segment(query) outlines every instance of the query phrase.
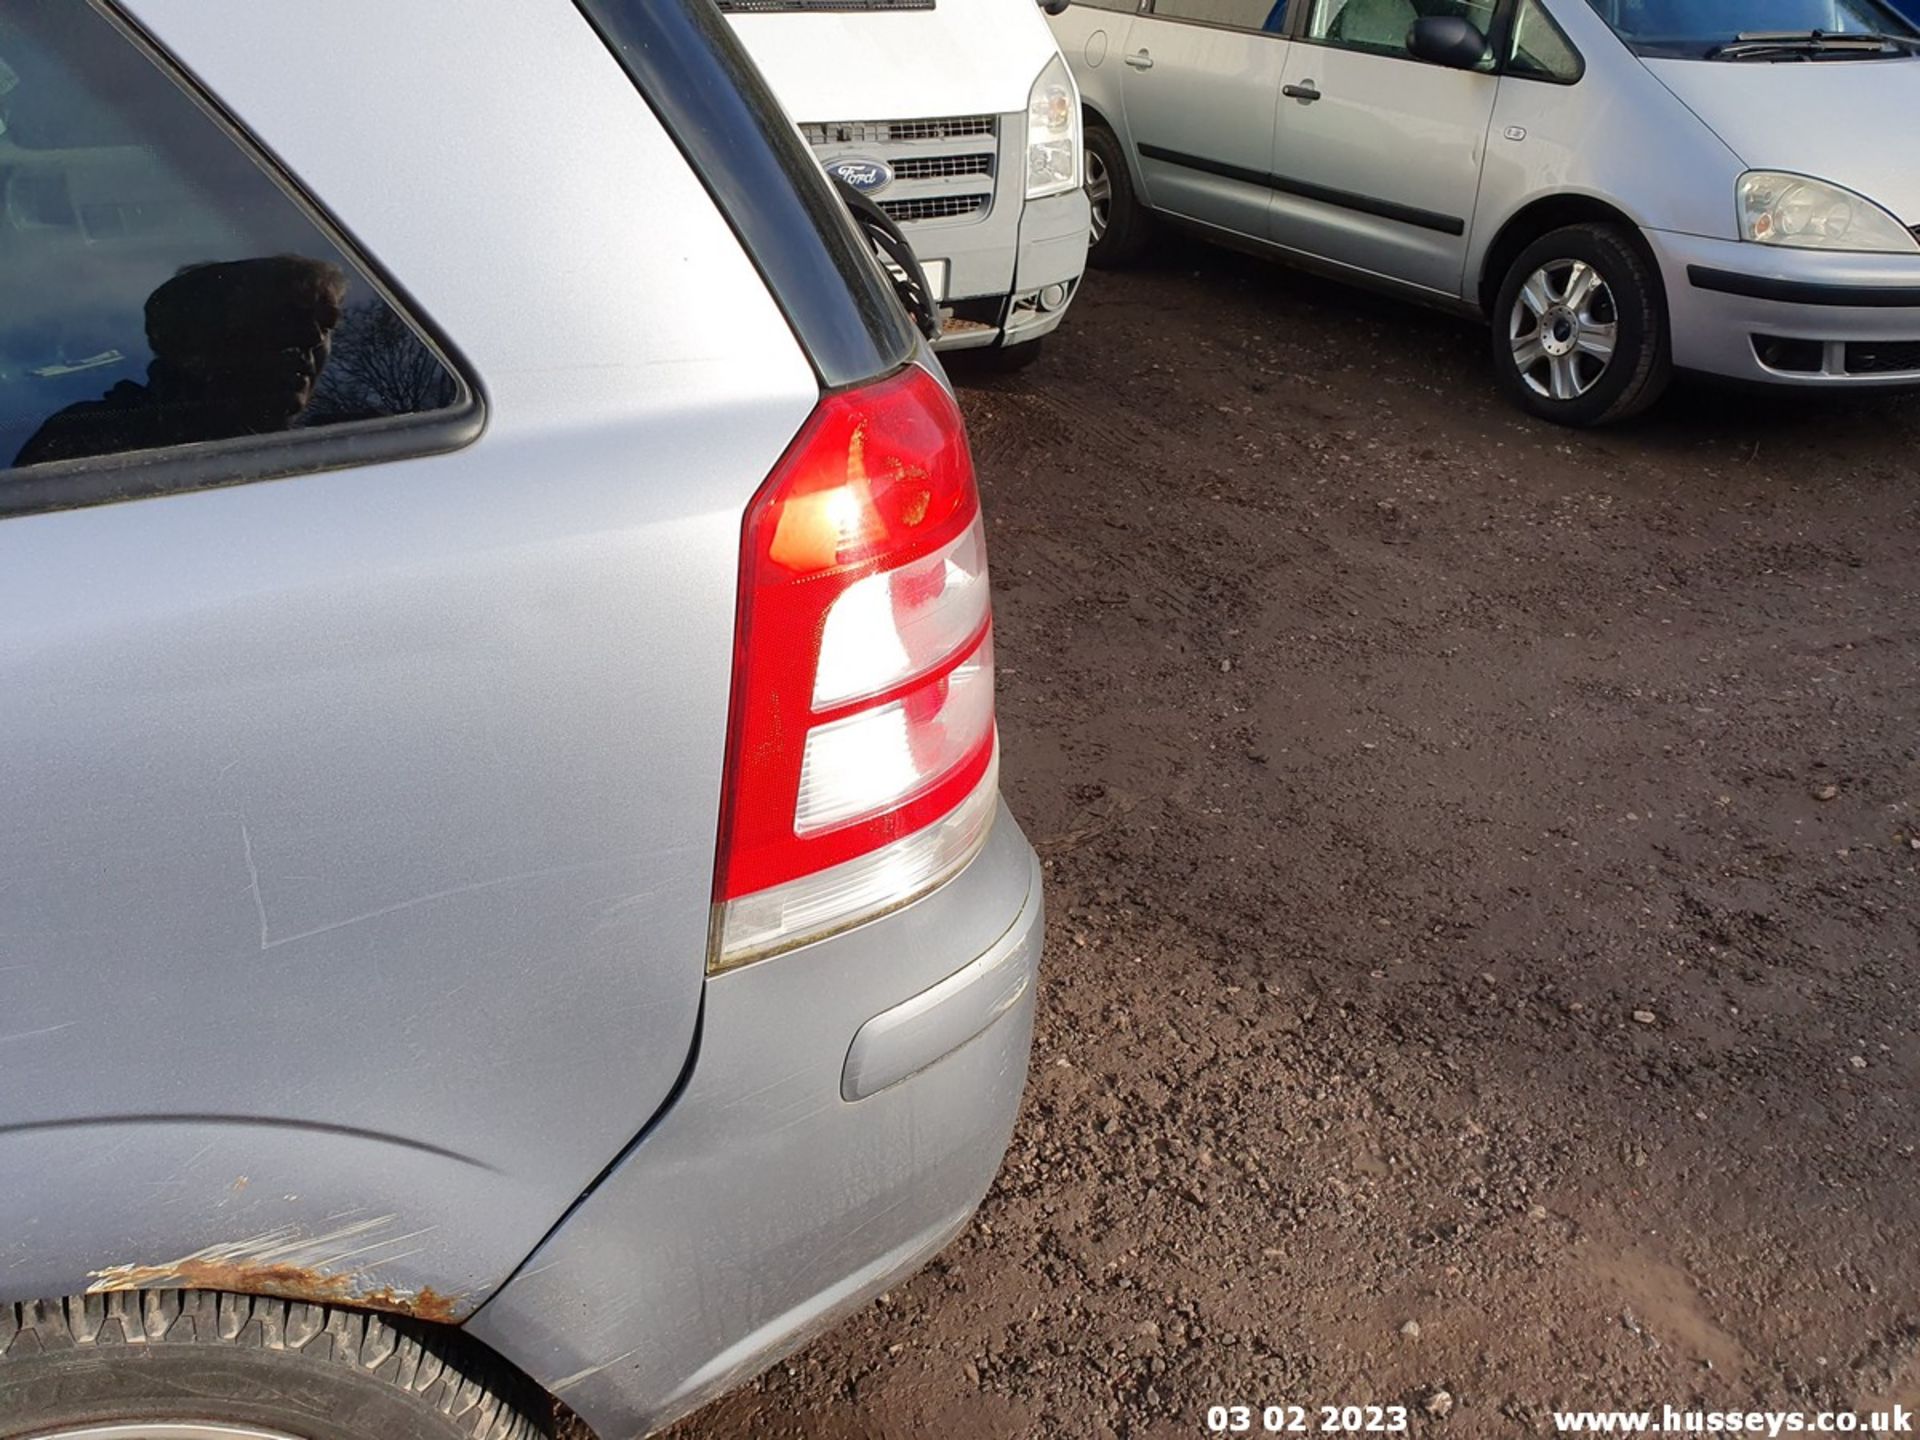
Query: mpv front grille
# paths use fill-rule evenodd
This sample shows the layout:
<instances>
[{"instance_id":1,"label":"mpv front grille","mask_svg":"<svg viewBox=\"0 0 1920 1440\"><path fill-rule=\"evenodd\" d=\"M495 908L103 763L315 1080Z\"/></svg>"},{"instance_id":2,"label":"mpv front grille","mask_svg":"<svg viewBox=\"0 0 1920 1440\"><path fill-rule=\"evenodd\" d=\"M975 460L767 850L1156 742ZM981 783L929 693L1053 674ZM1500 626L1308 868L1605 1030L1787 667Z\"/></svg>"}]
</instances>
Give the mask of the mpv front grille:
<instances>
[{"instance_id":1,"label":"mpv front grille","mask_svg":"<svg viewBox=\"0 0 1920 1440\"><path fill-rule=\"evenodd\" d=\"M1849 342L1845 347L1845 365L1848 374L1882 374L1920 372L1920 341L1870 341L1866 342Z\"/></svg>"},{"instance_id":2,"label":"mpv front grille","mask_svg":"<svg viewBox=\"0 0 1920 1440\"><path fill-rule=\"evenodd\" d=\"M983 218L992 208L998 172L998 122L994 116L972 116L940 119L810 123L801 128L823 166L841 159L879 160L893 171L893 180L872 197L895 222L906 224L927 221L965 221Z\"/></svg>"}]
</instances>

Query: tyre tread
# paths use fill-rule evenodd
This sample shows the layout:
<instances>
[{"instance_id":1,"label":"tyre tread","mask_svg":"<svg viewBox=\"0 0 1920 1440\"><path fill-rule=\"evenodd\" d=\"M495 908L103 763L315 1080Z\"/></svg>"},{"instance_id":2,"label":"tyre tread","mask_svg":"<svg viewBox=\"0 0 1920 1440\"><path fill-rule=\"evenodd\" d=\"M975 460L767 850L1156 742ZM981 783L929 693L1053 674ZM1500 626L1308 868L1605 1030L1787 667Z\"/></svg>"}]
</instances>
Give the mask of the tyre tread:
<instances>
[{"instance_id":1,"label":"tyre tread","mask_svg":"<svg viewBox=\"0 0 1920 1440\"><path fill-rule=\"evenodd\" d=\"M1103 125L1091 123L1086 128L1086 143L1090 149L1099 140L1112 185L1108 230L1098 245L1090 250L1089 261L1102 269L1123 267L1139 259L1146 249L1151 237L1153 217L1136 195L1123 146L1114 132Z\"/></svg>"},{"instance_id":2,"label":"tyre tread","mask_svg":"<svg viewBox=\"0 0 1920 1440\"><path fill-rule=\"evenodd\" d=\"M473 1440L549 1440L549 1404L520 1374L453 1332L440 1332L415 1322L334 1305L212 1291L145 1290L0 1305L0 1361L53 1352L160 1343L288 1352L371 1376L442 1416Z\"/></svg>"}]
</instances>

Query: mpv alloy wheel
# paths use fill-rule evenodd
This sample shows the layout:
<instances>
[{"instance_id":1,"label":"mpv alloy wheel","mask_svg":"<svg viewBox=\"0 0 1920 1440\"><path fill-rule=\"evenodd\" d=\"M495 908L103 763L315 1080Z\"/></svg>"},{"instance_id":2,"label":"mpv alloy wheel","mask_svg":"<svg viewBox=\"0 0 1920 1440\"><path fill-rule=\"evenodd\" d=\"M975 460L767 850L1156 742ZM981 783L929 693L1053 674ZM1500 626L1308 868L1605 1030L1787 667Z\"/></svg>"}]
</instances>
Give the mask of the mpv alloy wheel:
<instances>
[{"instance_id":1,"label":"mpv alloy wheel","mask_svg":"<svg viewBox=\"0 0 1920 1440\"><path fill-rule=\"evenodd\" d=\"M1085 152L1086 180L1085 187L1091 210L1091 240L1096 246L1104 239L1109 227L1113 194L1112 180L1104 161L1097 152L1090 148Z\"/></svg>"},{"instance_id":2,"label":"mpv alloy wheel","mask_svg":"<svg viewBox=\"0 0 1920 1440\"><path fill-rule=\"evenodd\" d=\"M1139 256L1145 248L1151 222L1149 213L1140 205L1134 191L1127 160L1119 139L1103 125L1090 122L1086 128L1084 186L1091 213L1089 263L1104 268L1124 265Z\"/></svg>"},{"instance_id":3,"label":"mpv alloy wheel","mask_svg":"<svg viewBox=\"0 0 1920 1440\"><path fill-rule=\"evenodd\" d=\"M1563 258L1537 268L1521 288L1509 318L1509 338L1516 368L1525 384L1537 394L1568 402L1588 393L1605 376L1618 344L1619 326L1612 291L1605 277L1587 261Z\"/></svg>"},{"instance_id":4,"label":"mpv alloy wheel","mask_svg":"<svg viewBox=\"0 0 1920 1440\"><path fill-rule=\"evenodd\" d=\"M1569 426L1591 426L1617 421L1645 409L1664 391L1672 372L1665 304L1659 273L1639 234L1623 224L1601 222L1571 225L1537 238L1506 262L1503 280L1490 306L1493 356L1500 384L1524 410L1550 421Z\"/></svg>"}]
</instances>

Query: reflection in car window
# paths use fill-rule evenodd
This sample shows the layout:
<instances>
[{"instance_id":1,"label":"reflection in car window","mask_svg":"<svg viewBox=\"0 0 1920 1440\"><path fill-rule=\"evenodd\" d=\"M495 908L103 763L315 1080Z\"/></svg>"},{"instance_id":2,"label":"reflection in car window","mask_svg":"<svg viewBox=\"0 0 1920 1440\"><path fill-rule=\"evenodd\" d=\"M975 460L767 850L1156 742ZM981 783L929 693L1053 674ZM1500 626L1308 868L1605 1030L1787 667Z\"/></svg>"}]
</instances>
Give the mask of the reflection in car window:
<instances>
[{"instance_id":1,"label":"reflection in car window","mask_svg":"<svg viewBox=\"0 0 1920 1440\"><path fill-rule=\"evenodd\" d=\"M1191 21L1254 32L1279 33L1285 26L1286 0L1206 0L1154 0L1153 14L1160 18Z\"/></svg>"},{"instance_id":2,"label":"reflection in car window","mask_svg":"<svg viewBox=\"0 0 1920 1440\"><path fill-rule=\"evenodd\" d=\"M1584 73L1584 64L1578 52L1537 0L1521 0L1515 22L1508 74L1563 83L1575 83Z\"/></svg>"},{"instance_id":3,"label":"reflection in car window","mask_svg":"<svg viewBox=\"0 0 1920 1440\"><path fill-rule=\"evenodd\" d=\"M1632 49L1643 55L1688 58L1713 58L1743 35L1789 35L1837 37L1874 34L1893 36L1907 42L1920 38L1920 32L1893 7L1876 0L1588 0L1591 5ZM1892 46L1884 53L1896 59L1913 54L1911 43ZM1840 52L1850 59L1872 58L1873 53ZM1811 46L1813 56L1822 52Z\"/></svg>"},{"instance_id":4,"label":"reflection in car window","mask_svg":"<svg viewBox=\"0 0 1920 1440\"><path fill-rule=\"evenodd\" d=\"M463 400L463 386L358 268L218 124L86 0L10 0L0 15L0 469L445 409Z\"/></svg>"},{"instance_id":5,"label":"reflection in car window","mask_svg":"<svg viewBox=\"0 0 1920 1440\"><path fill-rule=\"evenodd\" d=\"M1337 46L1389 55L1406 56L1406 36L1417 20L1429 17L1457 17L1469 20L1485 34L1491 29L1495 0L1315 0L1306 31L1308 38Z\"/></svg>"}]
</instances>

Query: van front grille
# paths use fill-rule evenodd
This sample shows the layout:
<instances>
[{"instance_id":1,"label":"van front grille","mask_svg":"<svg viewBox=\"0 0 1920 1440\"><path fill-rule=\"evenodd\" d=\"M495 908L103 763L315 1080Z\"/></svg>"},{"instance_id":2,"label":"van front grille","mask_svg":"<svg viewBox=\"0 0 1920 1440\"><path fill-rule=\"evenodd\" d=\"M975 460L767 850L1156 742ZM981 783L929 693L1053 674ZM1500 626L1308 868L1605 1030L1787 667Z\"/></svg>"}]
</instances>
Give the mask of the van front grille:
<instances>
[{"instance_id":1,"label":"van front grille","mask_svg":"<svg viewBox=\"0 0 1920 1440\"><path fill-rule=\"evenodd\" d=\"M991 203L991 195L967 195L879 201L880 208L898 223L953 218L983 213Z\"/></svg>"},{"instance_id":2,"label":"van front grille","mask_svg":"<svg viewBox=\"0 0 1920 1440\"><path fill-rule=\"evenodd\" d=\"M809 123L801 127L808 143L816 149L837 144L875 144L923 142L993 136L997 130L995 116L976 116L955 118L889 122L877 121Z\"/></svg>"},{"instance_id":3,"label":"van front grille","mask_svg":"<svg viewBox=\"0 0 1920 1440\"><path fill-rule=\"evenodd\" d=\"M894 162L893 166L897 179L927 179L948 178L971 175L991 175L993 168L993 159L988 153L961 156L911 157Z\"/></svg>"},{"instance_id":4,"label":"van front grille","mask_svg":"<svg viewBox=\"0 0 1920 1440\"><path fill-rule=\"evenodd\" d=\"M803 125L801 129L823 167L843 159L884 162L894 178L871 197L897 223L909 225L927 221L966 222L983 218L992 210L999 169L998 120L991 115L894 121L818 122Z\"/></svg>"}]
</instances>

